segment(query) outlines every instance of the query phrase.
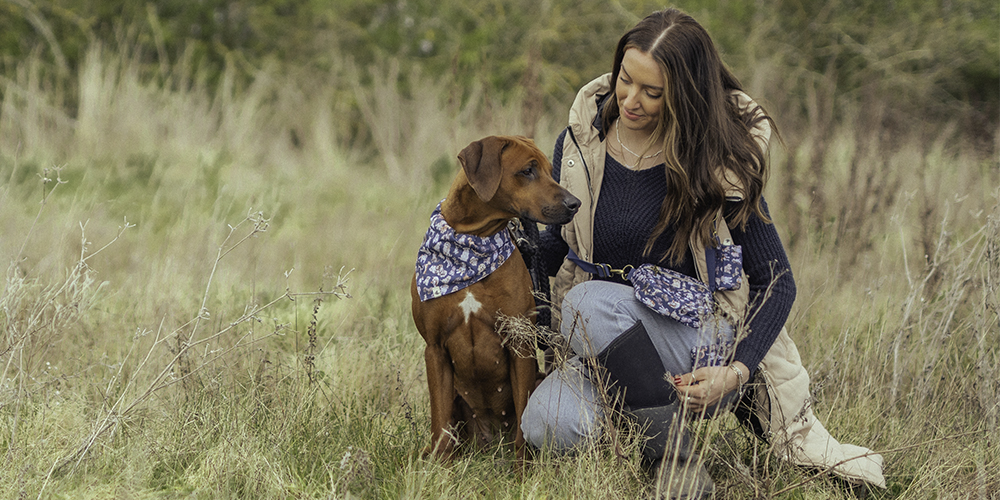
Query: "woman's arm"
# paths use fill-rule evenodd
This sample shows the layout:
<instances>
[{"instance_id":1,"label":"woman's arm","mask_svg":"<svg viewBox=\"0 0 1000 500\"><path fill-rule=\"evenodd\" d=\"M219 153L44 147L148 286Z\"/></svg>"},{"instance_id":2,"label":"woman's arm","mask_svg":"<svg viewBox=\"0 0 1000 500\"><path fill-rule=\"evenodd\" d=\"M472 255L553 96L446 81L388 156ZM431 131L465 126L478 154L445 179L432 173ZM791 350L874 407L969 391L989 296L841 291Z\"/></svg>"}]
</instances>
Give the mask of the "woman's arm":
<instances>
[{"instance_id":1,"label":"woman's arm","mask_svg":"<svg viewBox=\"0 0 1000 500\"><path fill-rule=\"evenodd\" d=\"M745 319L746 335L737 345L732 366L716 366L700 368L691 373L678 376L675 380L680 398L693 411L700 411L717 403L722 397L748 381L784 326L795 298L796 288L787 257L774 225L767 223L752 214L746 226L729 228L734 243L742 246L743 266L748 278L749 294L749 303ZM727 203L726 210L727 217L736 210L736 203ZM767 206L762 198L762 208L769 219Z\"/></svg>"},{"instance_id":2,"label":"woman's arm","mask_svg":"<svg viewBox=\"0 0 1000 500\"><path fill-rule=\"evenodd\" d=\"M752 214L745 227L730 228L734 243L742 246L743 268L748 277L749 303L745 319L746 337L737 345L735 359L748 367L752 375L780 332L787 319L796 295L796 287L787 256L774 225L766 222ZM761 206L766 216L770 217L766 203L762 197ZM735 211L735 203L727 203L727 212Z\"/></svg>"}]
</instances>

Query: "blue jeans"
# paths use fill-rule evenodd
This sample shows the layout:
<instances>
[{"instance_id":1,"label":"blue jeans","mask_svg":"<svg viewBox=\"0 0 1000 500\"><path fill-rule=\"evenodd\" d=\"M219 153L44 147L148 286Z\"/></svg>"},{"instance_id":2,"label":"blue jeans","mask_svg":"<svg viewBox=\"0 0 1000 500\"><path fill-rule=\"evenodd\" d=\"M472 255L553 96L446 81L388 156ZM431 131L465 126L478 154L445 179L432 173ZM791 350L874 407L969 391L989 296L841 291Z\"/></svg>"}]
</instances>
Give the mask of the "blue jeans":
<instances>
[{"instance_id":1,"label":"blue jeans","mask_svg":"<svg viewBox=\"0 0 1000 500\"><path fill-rule=\"evenodd\" d=\"M694 329L653 311L637 300L632 287L624 284L593 280L576 285L566 296L562 305L562 334L568 339L575 354L566 364L550 373L531 395L522 417L521 429L527 442L538 448L545 446L556 452L564 452L600 437L606 410L601 403L605 398L589 374L584 360L600 353L615 339L638 321L642 321L666 371L674 376L691 372L693 364L692 349L715 342L720 337L726 340L733 340L733 327L723 319L704 321L701 329ZM663 377L664 373L650 373L649 377Z\"/></svg>"}]
</instances>

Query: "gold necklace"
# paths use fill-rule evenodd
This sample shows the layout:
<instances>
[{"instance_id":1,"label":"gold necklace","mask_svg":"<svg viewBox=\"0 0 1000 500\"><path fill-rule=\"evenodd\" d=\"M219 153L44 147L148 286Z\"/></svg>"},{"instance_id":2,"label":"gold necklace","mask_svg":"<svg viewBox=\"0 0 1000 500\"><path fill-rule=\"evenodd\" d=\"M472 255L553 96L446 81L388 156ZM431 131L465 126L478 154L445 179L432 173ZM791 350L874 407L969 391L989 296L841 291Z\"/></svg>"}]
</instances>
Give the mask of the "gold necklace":
<instances>
[{"instance_id":1,"label":"gold necklace","mask_svg":"<svg viewBox=\"0 0 1000 500\"><path fill-rule=\"evenodd\" d=\"M622 149L627 152L638 158L634 166L629 168L633 169L637 168L643 159L648 159L653 158L660 155L663 151L662 149L653 154L644 156L638 154L632 151L624 145L620 138L620 122L621 118L615 121L616 129L616 137L617 141Z\"/></svg>"}]
</instances>

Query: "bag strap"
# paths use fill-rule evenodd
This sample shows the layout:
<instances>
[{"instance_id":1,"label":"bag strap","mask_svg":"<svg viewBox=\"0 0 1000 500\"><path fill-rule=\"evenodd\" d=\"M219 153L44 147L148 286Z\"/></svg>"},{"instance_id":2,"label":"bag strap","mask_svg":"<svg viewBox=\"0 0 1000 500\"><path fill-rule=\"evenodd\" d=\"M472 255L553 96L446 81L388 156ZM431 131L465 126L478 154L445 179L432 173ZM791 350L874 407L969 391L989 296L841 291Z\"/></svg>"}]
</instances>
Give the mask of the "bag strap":
<instances>
[{"instance_id":1,"label":"bag strap","mask_svg":"<svg viewBox=\"0 0 1000 500\"><path fill-rule=\"evenodd\" d=\"M716 283L716 254L711 247L705 248L705 253L707 272L707 284L711 292L715 292L717 288Z\"/></svg>"},{"instance_id":2,"label":"bag strap","mask_svg":"<svg viewBox=\"0 0 1000 500\"><path fill-rule=\"evenodd\" d=\"M716 254L713 248L721 247L723 243L719 235L720 212L717 212L713 222L711 245L705 249L706 268L708 285L712 292L717 291L716 282L717 269ZM726 244L732 244L731 239L727 238Z\"/></svg>"},{"instance_id":3,"label":"bag strap","mask_svg":"<svg viewBox=\"0 0 1000 500\"><path fill-rule=\"evenodd\" d=\"M568 252L567 258L585 272L595 275L601 278L606 278L618 275L625 279L627 278L628 274L634 268L630 264L623 269L613 269L609 264L597 263L593 263L586 261L581 258L570 248Z\"/></svg>"},{"instance_id":4,"label":"bag strap","mask_svg":"<svg viewBox=\"0 0 1000 500\"><path fill-rule=\"evenodd\" d=\"M599 263L593 263L586 261L581 258L570 248L568 252L567 259L574 263L583 271L601 278L608 278L614 276L619 276L624 280L628 280L631 273L636 267L630 264L621 269L614 269L609 264ZM706 284L713 293L717 290L715 278L716 270L715 252L710 248L705 248L705 256L708 268L708 281Z\"/></svg>"}]
</instances>

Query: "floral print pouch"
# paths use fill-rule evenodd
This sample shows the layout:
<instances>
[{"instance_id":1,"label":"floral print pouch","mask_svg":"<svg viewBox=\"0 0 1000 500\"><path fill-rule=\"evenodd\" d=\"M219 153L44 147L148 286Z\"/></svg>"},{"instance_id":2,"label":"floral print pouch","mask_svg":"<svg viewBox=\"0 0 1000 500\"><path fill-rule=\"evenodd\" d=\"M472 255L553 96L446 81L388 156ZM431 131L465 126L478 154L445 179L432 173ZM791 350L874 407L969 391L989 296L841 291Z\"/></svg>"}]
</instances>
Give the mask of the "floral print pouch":
<instances>
[{"instance_id":1,"label":"floral print pouch","mask_svg":"<svg viewBox=\"0 0 1000 500\"><path fill-rule=\"evenodd\" d=\"M681 323L693 328L701 328L702 320L712 314L714 307L711 290L702 281L672 270L666 269L650 264L644 264L633 269L627 277L635 290L635 295L638 300L658 313L672 318Z\"/></svg>"},{"instance_id":2,"label":"floral print pouch","mask_svg":"<svg viewBox=\"0 0 1000 500\"><path fill-rule=\"evenodd\" d=\"M742 249L740 245L734 245L729 239L718 247L706 249L706 254L708 271L711 276L709 281L714 285L713 290L735 290L740 288L742 280Z\"/></svg>"},{"instance_id":3,"label":"floral print pouch","mask_svg":"<svg viewBox=\"0 0 1000 500\"><path fill-rule=\"evenodd\" d=\"M672 318L692 328L701 328L702 320L712 314L714 307L712 292L719 290L737 290L742 284L742 249L740 245L735 245L728 239L717 247L706 248L706 261L709 274L708 285L700 280L669 269L665 269L651 264L643 264L628 273L627 278L633 285L638 300L658 313Z\"/></svg>"},{"instance_id":4,"label":"floral print pouch","mask_svg":"<svg viewBox=\"0 0 1000 500\"><path fill-rule=\"evenodd\" d=\"M709 343L692 348L691 352L693 369L710 366L722 366L728 364L732 352L735 344L732 340L717 339L715 343Z\"/></svg>"}]
</instances>

